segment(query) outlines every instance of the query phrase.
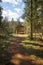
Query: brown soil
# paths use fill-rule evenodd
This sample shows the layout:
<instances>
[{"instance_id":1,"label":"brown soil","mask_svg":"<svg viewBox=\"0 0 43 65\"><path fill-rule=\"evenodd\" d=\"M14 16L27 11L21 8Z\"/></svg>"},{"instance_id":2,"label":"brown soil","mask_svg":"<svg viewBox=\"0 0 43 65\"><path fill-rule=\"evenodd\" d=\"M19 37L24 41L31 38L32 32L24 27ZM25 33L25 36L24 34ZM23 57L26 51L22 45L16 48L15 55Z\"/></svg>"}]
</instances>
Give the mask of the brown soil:
<instances>
[{"instance_id":1,"label":"brown soil","mask_svg":"<svg viewBox=\"0 0 43 65\"><path fill-rule=\"evenodd\" d=\"M37 65L39 64L35 64L34 62L31 61L35 61L35 60L31 58L28 54L26 49L20 44L21 42L24 38L20 37L16 37L16 40L11 40L7 46L4 50L5 51L1 51L0 54L0 65Z\"/></svg>"}]
</instances>

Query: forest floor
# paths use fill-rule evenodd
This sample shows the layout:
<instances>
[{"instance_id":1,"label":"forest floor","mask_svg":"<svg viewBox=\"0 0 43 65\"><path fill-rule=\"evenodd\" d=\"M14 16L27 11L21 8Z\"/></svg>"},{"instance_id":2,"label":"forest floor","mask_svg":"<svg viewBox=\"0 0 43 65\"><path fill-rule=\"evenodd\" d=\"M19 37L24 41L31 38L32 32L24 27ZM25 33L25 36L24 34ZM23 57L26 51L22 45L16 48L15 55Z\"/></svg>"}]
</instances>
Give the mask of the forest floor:
<instances>
[{"instance_id":1,"label":"forest floor","mask_svg":"<svg viewBox=\"0 0 43 65\"><path fill-rule=\"evenodd\" d=\"M2 38L0 41L0 65L43 65L43 42L42 41L32 40L28 39L27 36L28 35L22 35L24 34L20 35L22 34L18 35L13 35L15 34L11 35L9 35L11 36L3 40Z\"/></svg>"}]
</instances>

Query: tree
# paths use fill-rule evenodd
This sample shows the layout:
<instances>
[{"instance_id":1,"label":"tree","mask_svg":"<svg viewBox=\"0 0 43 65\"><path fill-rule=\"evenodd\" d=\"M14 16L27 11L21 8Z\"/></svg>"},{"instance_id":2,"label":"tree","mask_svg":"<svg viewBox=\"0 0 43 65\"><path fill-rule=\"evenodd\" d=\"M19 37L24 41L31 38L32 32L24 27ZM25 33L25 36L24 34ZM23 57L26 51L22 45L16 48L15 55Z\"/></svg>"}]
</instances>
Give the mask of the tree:
<instances>
[{"instance_id":1,"label":"tree","mask_svg":"<svg viewBox=\"0 0 43 65\"><path fill-rule=\"evenodd\" d=\"M23 25L25 30L24 30L27 35L30 31L30 23L29 23L26 21L21 24Z\"/></svg>"},{"instance_id":2,"label":"tree","mask_svg":"<svg viewBox=\"0 0 43 65\"><path fill-rule=\"evenodd\" d=\"M16 28L16 23L12 17L11 24L12 33L15 33L16 31L15 32ZM9 25L10 27L10 24Z\"/></svg>"},{"instance_id":3,"label":"tree","mask_svg":"<svg viewBox=\"0 0 43 65\"><path fill-rule=\"evenodd\" d=\"M43 22L43 0L25 0L25 10L24 8L25 11L24 16L26 21L29 22L30 22L31 26L31 40L33 37L33 31L37 29L34 28L37 27L39 20L40 22L40 16ZM42 17L40 15L40 11L42 14L41 13ZM41 11L40 9L41 7Z\"/></svg>"},{"instance_id":4,"label":"tree","mask_svg":"<svg viewBox=\"0 0 43 65\"><path fill-rule=\"evenodd\" d=\"M43 0L41 0L41 11L42 15L41 19L42 25L42 35L43 33Z\"/></svg>"},{"instance_id":5,"label":"tree","mask_svg":"<svg viewBox=\"0 0 43 65\"><path fill-rule=\"evenodd\" d=\"M0 27L2 27L2 17L3 19L2 14L2 7L0 5ZM0 4L2 1L3 0L0 0Z\"/></svg>"},{"instance_id":6,"label":"tree","mask_svg":"<svg viewBox=\"0 0 43 65\"><path fill-rule=\"evenodd\" d=\"M33 39L33 26L32 28L33 24L33 18L32 20L33 14L33 5L32 7L33 1L31 0L31 39Z\"/></svg>"},{"instance_id":7,"label":"tree","mask_svg":"<svg viewBox=\"0 0 43 65\"><path fill-rule=\"evenodd\" d=\"M31 23L31 39L33 39L33 0L26 0L25 3L25 14L24 12L25 16L25 19L26 21Z\"/></svg>"}]
</instances>

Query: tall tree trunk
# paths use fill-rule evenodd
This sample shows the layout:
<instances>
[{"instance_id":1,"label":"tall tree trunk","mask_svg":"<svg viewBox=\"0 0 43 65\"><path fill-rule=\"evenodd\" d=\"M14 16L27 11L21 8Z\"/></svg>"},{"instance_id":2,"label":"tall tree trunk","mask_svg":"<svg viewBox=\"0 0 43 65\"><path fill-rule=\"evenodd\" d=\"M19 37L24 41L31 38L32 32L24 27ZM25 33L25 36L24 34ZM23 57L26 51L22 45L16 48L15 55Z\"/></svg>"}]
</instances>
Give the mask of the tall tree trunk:
<instances>
[{"instance_id":1,"label":"tall tree trunk","mask_svg":"<svg viewBox=\"0 0 43 65\"><path fill-rule=\"evenodd\" d=\"M42 25L42 36L43 34L43 0L40 1L42 1L41 6L41 14L42 12L41 16L42 15L41 19Z\"/></svg>"},{"instance_id":2,"label":"tall tree trunk","mask_svg":"<svg viewBox=\"0 0 43 65\"><path fill-rule=\"evenodd\" d=\"M32 20L33 16L33 11L32 13L33 9L33 5L32 7L33 1L31 0L31 39L33 39L33 18Z\"/></svg>"},{"instance_id":3,"label":"tall tree trunk","mask_svg":"<svg viewBox=\"0 0 43 65\"><path fill-rule=\"evenodd\" d=\"M37 0L34 0L33 5L34 3L33 7L34 9L33 13L34 11L34 27L35 37L36 39L36 32L38 32L37 27L38 20L37 15L38 15L37 12L37 7L38 5Z\"/></svg>"},{"instance_id":4,"label":"tall tree trunk","mask_svg":"<svg viewBox=\"0 0 43 65\"><path fill-rule=\"evenodd\" d=\"M34 27L34 23L37 24L37 0L31 0L31 39L33 39L33 33Z\"/></svg>"}]
</instances>

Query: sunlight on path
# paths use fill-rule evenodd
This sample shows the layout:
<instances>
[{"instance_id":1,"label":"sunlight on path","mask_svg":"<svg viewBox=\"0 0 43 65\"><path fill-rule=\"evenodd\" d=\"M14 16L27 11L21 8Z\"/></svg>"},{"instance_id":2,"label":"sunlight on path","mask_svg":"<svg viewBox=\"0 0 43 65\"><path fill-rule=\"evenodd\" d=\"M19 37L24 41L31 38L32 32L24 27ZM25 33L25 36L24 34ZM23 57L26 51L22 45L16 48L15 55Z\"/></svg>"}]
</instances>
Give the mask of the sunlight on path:
<instances>
[{"instance_id":1,"label":"sunlight on path","mask_svg":"<svg viewBox=\"0 0 43 65\"><path fill-rule=\"evenodd\" d=\"M19 36L20 37L28 37L28 35L26 34L10 34L17 37Z\"/></svg>"},{"instance_id":2,"label":"sunlight on path","mask_svg":"<svg viewBox=\"0 0 43 65\"><path fill-rule=\"evenodd\" d=\"M18 65L22 65L20 64L24 65L22 64L24 60L26 62L23 64L28 65L43 65L43 59L42 61L39 57L39 59L34 56L30 55L32 56L28 56L20 54L15 54L17 55L14 55L10 61L15 64Z\"/></svg>"}]
</instances>

